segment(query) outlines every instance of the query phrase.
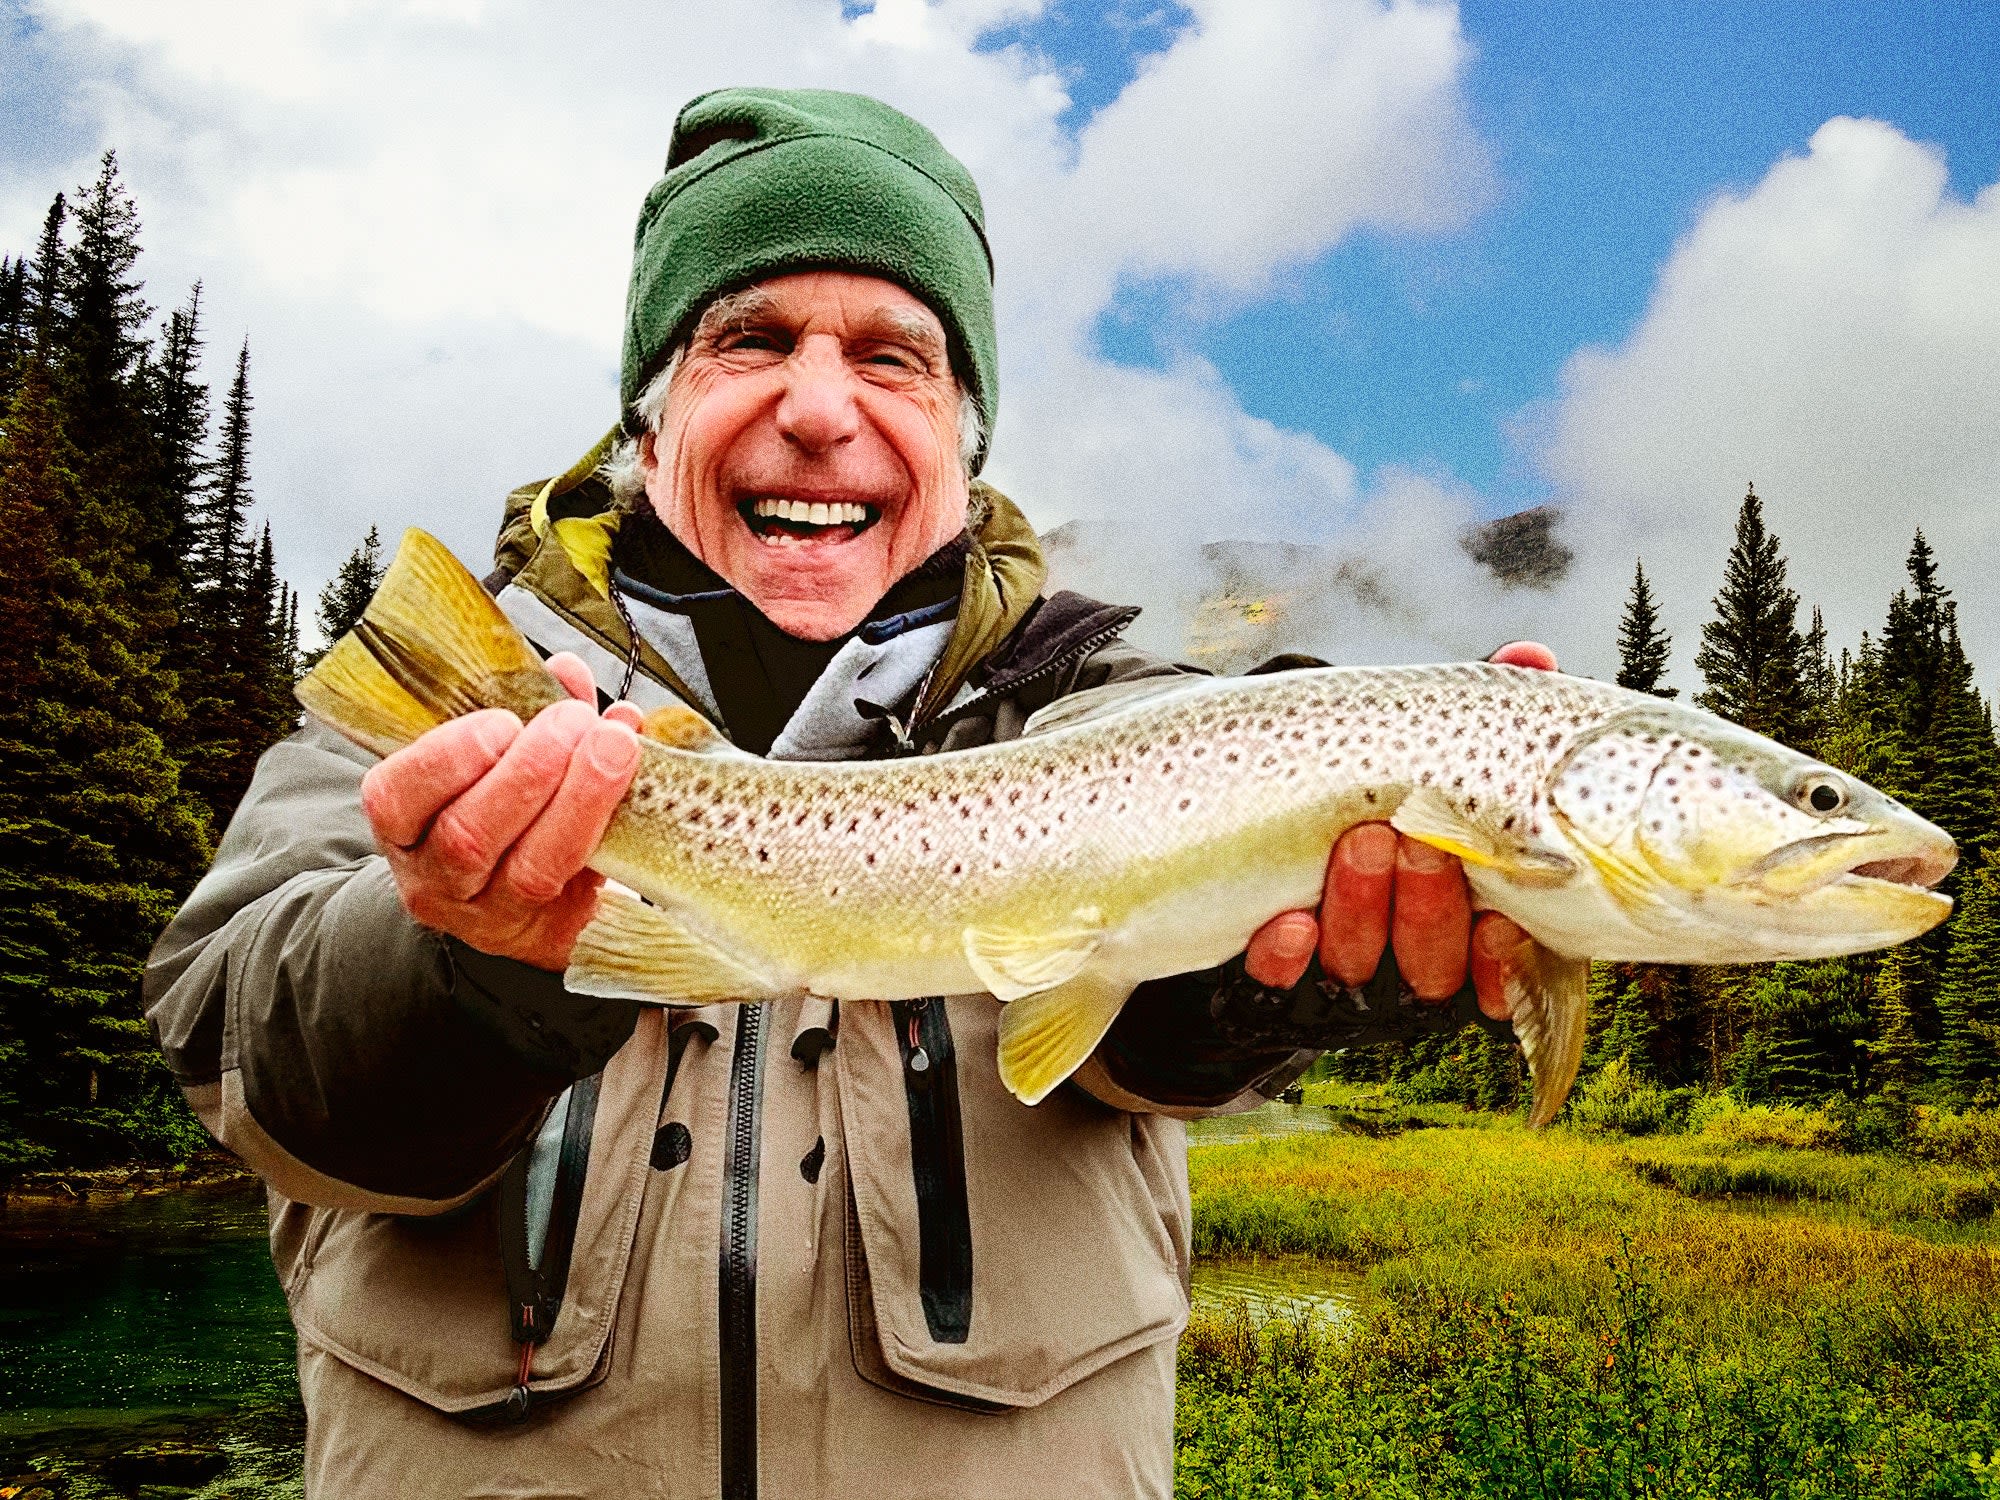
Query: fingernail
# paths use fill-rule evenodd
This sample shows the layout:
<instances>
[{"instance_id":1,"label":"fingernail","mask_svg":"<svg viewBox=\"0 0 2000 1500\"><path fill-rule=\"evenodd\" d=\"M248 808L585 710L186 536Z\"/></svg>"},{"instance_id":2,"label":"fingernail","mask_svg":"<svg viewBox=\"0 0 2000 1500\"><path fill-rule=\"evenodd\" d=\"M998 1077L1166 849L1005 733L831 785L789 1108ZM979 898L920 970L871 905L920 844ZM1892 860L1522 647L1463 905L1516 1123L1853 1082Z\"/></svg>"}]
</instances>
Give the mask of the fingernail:
<instances>
[{"instance_id":1,"label":"fingernail","mask_svg":"<svg viewBox=\"0 0 2000 1500\"><path fill-rule=\"evenodd\" d=\"M592 768L609 775L620 774L630 769L638 754L637 737L628 726L613 720L602 720L591 732L586 750Z\"/></svg>"},{"instance_id":2,"label":"fingernail","mask_svg":"<svg viewBox=\"0 0 2000 1500\"><path fill-rule=\"evenodd\" d=\"M481 716L476 725L473 738L480 748L496 759L506 751L521 732L522 726L520 720L510 712L500 710Z\"/></svg>"},{"instance_id":3,"label":"fingernail","mask_svg":"<svg viewBox=\"0 0 2000 1500\"><path fill-rule=\"evenodd\" d=\"M1369 875L1386 874L1394 864L1398 842L1392 830L1384 824L1365 827L1351 836L1347 845L1347 857L1350 867L1358 873Z\"/></svg>"},{"instance_id":4,"label":"fingernail","mask_svg":"<svg viewBox=\"0 0 2000 1500\"><path fill-rule=\"evenodd\" d=\"M1428 845L1412 840L1404 840L1399 847L1399 858L1404 869L1417 873L1434 873L1445 869L1455 862L1455 857Z\"/></svg>"},{"instance_id":5,"label":"fingernail","mask_svg":"<svg viewBox=\"0 0 2000 1500\"><path fill-rule=\"evenodd\" d=\"M1309 956L1317 944L1317 934L1302 924L1283 926L1272 935L1271 945L1275 957L1287 963L1294 963Z\"/></svg>"}]
</instances>

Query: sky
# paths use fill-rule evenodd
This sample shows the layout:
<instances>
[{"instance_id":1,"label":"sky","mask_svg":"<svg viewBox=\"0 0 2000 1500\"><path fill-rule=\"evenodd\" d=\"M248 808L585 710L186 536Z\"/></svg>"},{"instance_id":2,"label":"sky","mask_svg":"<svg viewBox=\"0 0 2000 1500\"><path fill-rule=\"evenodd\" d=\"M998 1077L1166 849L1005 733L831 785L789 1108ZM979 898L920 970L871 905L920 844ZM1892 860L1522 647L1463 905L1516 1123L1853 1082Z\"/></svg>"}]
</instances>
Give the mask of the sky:
<instances>
[{"instance_id":1,"label":"sky","mask_svg":"<svg viewBox=\"0 0 2000 1500\"><path fill-rule=\"evenodd\" d=\"M505 490L567 466L612 420L629 228L682 102L728 82L846 87L879 95L931 125L981 182L998 271L1002 402L989 476L1044 527L1078 521L1092 586L1150 606L1151 643L1171 647L1212 575L1202 542L1305 542L1329 582L1286 618L1282 644L1349 661L1458 658L1518 635L1548 639L1575 669L1608 675L1622 596L1642 556L1675 636L1674 679L1685 685L1744 487L1754 479L1806 607L1821 606L1837 645L1878 626L1915 527L1933 539L1985 683L2000 682L2000 255L2000 5L1930 3L1583 5L1570 0L1191 0L753 0L548 7L523 0L330 0L316 5L185 0L0 0L0 249L28 250L47 204L114 146L144 219L148 297L168 307L199 277L217 386L240 339L251 343L256 488L285 572L310 595L368 526L428 525L471 560L485 556ZM1538 504L1558 507L1570 570L1549 587L1503 587L1458 544L1470 525Z\"/></svg>"}]
</instances>

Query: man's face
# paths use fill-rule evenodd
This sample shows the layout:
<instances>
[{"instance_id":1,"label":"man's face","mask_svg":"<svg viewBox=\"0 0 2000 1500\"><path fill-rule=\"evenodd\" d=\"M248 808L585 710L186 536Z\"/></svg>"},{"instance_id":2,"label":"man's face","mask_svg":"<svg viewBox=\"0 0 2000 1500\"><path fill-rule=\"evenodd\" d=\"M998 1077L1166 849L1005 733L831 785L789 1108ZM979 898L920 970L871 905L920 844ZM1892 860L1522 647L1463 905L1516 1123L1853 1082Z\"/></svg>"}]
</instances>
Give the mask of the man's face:
<instances>
[{"instance_id":1,"label":"man's face","mask_svg":"<svg viewBox=\"0 0 2000 1500\"><path fill-rule=\"evenodd\" d=\"M643 441L648 496L664 524L695 554L789 634L809 640L830 640L856 628L893 584L965 527L968 483L958 449L958 393L940 320L920 299L892 283L859 274L825 271L782 276L759 284L728 319L705 317L674 376L660 433Z\"/></svg>"}]
</instances>

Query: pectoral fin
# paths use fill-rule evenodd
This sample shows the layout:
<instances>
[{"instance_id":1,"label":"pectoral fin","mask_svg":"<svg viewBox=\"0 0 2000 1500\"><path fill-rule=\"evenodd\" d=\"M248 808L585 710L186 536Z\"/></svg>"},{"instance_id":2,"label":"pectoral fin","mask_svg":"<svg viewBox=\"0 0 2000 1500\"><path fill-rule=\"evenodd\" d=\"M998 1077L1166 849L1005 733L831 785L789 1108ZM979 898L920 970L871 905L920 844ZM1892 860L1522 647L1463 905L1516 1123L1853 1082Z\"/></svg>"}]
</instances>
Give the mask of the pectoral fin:
<instances>
[{"instance_id":1,"label":"pectoral fin","mask_svg":"<svg viewBox=\"0 0 2000 1500\"><path fill-rule=\"evenodd\" d=\"M1512 1026L1527 1062L1533 1086L1530 1126L1546 1125L1559 1112L1575 1080L1584 1048L1589 960L1564 958L1530 939L1510 970L1505 992L1512 1008Z\"/></svg>"},{"instance_id":2,"label":"pectoral fin","mask_svg":"<svg viewBox=\"0 0 2000 1500\"><path fill-rule=\"evenodd\" d=\"M1117 1016L1131 992L1131 986L1088 971L1056 988L1006 1004L999 1021L999 1074L1006 1087L1025 1104L1036 1105L1063 1082L1090 1056Z\"/></svg>"},{"instance_id":3,"label":"pectoral fin","mask_svg":"<svg viewBox=\"0 0 2000 1500\"><path fill-rule=\"evenodd\" d=\"M1421 787L1409 793L1389 821L1392 827L1409 837L1456 856L1464 862L1492 870L1517 884L1540 888L1560 885L1577 873L1577 864L1562 852L1504 826L1509 814L1470 814L1436 787Z\"/></svg>"},{"instance_id":4,"label":"pectoral fin","mask_svg":"<svg viewBox=\"0 0 2000 1500\"><path fill-rule=\"evenodd\" d=\"M1012 1001L1059 985L1076 975L1102 942L1104 925L1101 913L1094 906L1074 910L1069 921L1060 927L1025 929L995 928L967 928L961 938L967 961L986 988L1002 1001Z\"/></svg>"},{"instance_id":5,"label":"pectoral fin","mask_svg":"<svg viewBox=\"0 0 2000 1500\"><path fill-rule=\"evenodd\" d=\"M596 915L577 940L563 983L575 993L625 998L651 1003L695 1005L774 998L782 992L769 978L686 929L666 913L619 889L606 888L600 895Z\"/></svg>"}]
</instances>

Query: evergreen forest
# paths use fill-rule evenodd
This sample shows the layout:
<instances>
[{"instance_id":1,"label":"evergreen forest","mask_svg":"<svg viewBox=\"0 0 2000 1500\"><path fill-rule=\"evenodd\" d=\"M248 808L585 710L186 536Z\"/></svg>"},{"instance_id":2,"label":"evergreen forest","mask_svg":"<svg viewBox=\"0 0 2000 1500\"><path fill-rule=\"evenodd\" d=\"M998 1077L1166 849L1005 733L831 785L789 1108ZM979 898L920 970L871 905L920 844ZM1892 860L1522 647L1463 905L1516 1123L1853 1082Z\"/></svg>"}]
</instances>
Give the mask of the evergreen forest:
<instances>
[{"instance_id":1,"label":"evergreen forest","mask_svg":"<svg viewBox=\"0 0 2000 1500\"><path fill-rule=\"evenodd\" d=\"M219 409L201 375L204 338L200 284L163 315L144 299L138 212L109 152L95 181L52 201L31 254L0 257L0 605L9 626L0 636L0 1171L183 1157L209 1144L153 1045L141 1013L138 983L149 946L205 868L262 751L297 724L291 687L300 666L298 600L277 574L270 529L253 515L251 353L244 342ZM321 628L347 629L380 573L372 535L319 602Z\"/></svg>"},{"instance_id":2,"label":"evergreen forest","mask_svg":"<svg viewBox=\"0 0 2000 1500\"><path fill-rule=\"evenodd\" d=\"M155 1050L140 1011L139 979L149 945L204 870L262 751L297 724L291 685L313 658L301 652L298 599L277 574L269 525L254 514L250 346L243 344L219 404L204 381L201 286L163 313L144 299L138 212L108 152L96 180L52 201L33 251L0 258L0 603L11 627L0 637L0 1172L183 1158L209 1144ZM1595 1111L1630 1131L1664 1129L1713 1096L1823 1110L1851 1146L1894 1149L1924 1112L2000 1109L2000 746L1961 641L1946 568L1919 530L1907 555L1907 581L1856 648L1834 651L1820 618L1787 584L1785 555L1754 491L1744 496L1721 587L1692 659L1701 705L1870 781L1952 833L1963 854L1945 888L1958 903L1949 923L1891 954L1738 969L1597 965L1589 1050L1572 1111ZM1521 1105L1524 1075L1513 1045L1469 1033L1330 1058L1337 1078L1388 1084L1402 1100L1508 1111ZM1663 695L1674 650L1641 560L1617 630L1622 686ZM382 574L381 541L372 529L318 596L315 624L328 641L353 624Z\"/></svg>"}]
</instances>

